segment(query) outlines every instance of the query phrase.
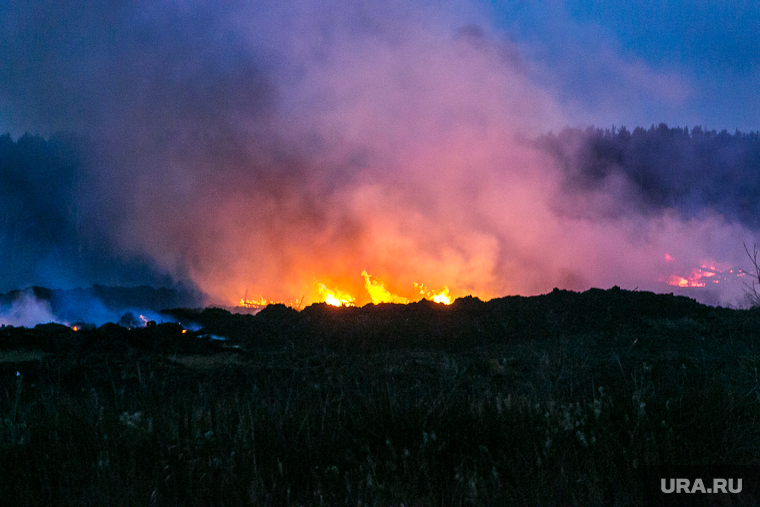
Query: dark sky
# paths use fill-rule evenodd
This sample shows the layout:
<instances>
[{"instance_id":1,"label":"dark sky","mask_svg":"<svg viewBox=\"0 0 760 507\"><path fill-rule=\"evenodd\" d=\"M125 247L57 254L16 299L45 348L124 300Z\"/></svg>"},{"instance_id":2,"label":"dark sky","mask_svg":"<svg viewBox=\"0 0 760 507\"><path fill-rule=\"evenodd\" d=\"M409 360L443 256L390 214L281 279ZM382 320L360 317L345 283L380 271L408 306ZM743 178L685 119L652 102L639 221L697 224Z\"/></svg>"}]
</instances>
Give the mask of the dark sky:
<instances>
[{"instance_id":1,"label":"dark sky","mask_svg":"<svg viewBox=\"0 0 760 507\"><path fill-rule=\"evenodd\" d=\"M230 304L247 294L286 301L303 296L315 301L314 280L351 292L364 303L362 269L404 297L415 297L414 282L482 297L545 292L556 286L579 290L592 286L661 289L670 274L686 275L704 263L741 264L744 242L753 243L754 230L709 208L686 217L671 209L610 213L620 202L635 202L639 190L620 172L581 193L566 191L562 165L532 142L537 136L569 126L702 125L708 129L757 129L758 84L756 8L751 4L716 11L707 5L634 3L599 10L590 2L551 2L539 7L530 2L395 2L107 2L2 2L0 11L0 130L18 139L25 131L48 138L60 130L79 139L77 164L23 180L35 189L10 188L2 224L4 254L26 264L20 277L0 276L0 291L28 283L63 286L91 283L190 281L216 301ZM50 217L72 230L63 240L46 233ZM63 181L71 191L49 206L40 204ZM720 291L702 299L728 301L738 294ZM19 209L45 212L25 216Z\"/></svg>"}]
</instances>

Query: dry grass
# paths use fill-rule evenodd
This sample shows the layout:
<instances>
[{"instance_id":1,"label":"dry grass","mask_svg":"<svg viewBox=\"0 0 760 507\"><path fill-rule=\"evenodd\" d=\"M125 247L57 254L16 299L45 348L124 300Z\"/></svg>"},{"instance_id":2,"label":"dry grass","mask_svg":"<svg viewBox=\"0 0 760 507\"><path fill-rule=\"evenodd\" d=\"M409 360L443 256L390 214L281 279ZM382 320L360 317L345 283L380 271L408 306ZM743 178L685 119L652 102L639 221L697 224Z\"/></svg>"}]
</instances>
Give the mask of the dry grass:
<instances>
[{"instance_id":1,"label":"dry grass","mask_svg":"<svg viewBox=\"0 0 760 507\"><path fill-rule=\"evenodd\" d=\"M191 369L196 370L209 372L214 370L232 367L243 366L245 363L240 354L232 353L220 353L212 355L176 355L171 358L174 362L181 364Z\"/></svg>"},{"instance_id":2,"label":"dry grass","mask_svg":"<svg viewBox=\"0 0 760 507\"><path fill-rule=\"evenodd\" d=\"M653 317L612 324L597 331L567 332L561 323L542 336L528 331L516 339L511 333L482 346L348 349L338 340L287 342L243 351L176 354L174 345L165 353L103 347L104 353L53 354L16 375L16 364L0 363L0 495L3 505L527 505L642 505L642 468L652 464L757 464L760 457L760 312L716 312L691 318ZM23 362L41 353L3 352Z\"/></svg>"},{"instance_id":3,"label":"dry grass","mask_svg":"<svg viewBox=\"0 0 760 507\"><path fill-rule=\"evenodd\" d=\"M38 350L0 350L0 363L20 363L32 361L37 361L41 360L47 356L47 354Z\"/></svg>"}]
</instances>

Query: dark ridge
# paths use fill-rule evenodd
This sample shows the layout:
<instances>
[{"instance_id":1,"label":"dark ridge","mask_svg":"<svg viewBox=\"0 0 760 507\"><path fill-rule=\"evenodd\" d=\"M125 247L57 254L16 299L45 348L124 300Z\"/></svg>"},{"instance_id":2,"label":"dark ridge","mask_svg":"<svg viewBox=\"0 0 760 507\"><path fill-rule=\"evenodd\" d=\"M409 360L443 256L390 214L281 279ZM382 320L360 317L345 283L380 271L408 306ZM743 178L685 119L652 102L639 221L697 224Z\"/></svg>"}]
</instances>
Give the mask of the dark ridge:
<instances>
[{"instance_id":1,"label":"dark ridge","mask_svg":"<svg viewBox=\"0 0 760 507\"><path fill-rule=\"evenodd\" d=\"M543 340L582 333L614 334L620 331L649 329L651 322L663 320L705 322L735 315L755 315L751 312L710 307L686 297L640 291L629 291L614 287L608 290L592 289L581 293L556 289L549 294L529 297L509 296L484 302L472 297L460 298L449 306L425 300L409 304L383 304L360 307L336 307L321 303L310 305L300 312L282 305L270 305L255 315L242 315L216 308L201 310L176 309L165 312L184 324L194 323L210 333L226 337L232 342L248 347L301 342L335 346L348 350L380 349L390 347L430 347L459 348L507 342L514 339Z\"/></svg>"},{"instance_id":2,"label":"dark ridge","mask_svg":"<svg viewBox=\"0 0 760 507\"><path fill-rule=\"evenodd\" d=\"M383 304L360 307L335 307L322 303L311 305L299 312L281 304L267 306L256 315L238 314L220 308L164 310L163 314L177 320L178 324L162 324L130 329L124 323L85 328L76 332L65 326L50 324L31 329L4 327L0 336L0 348L21 347L63 351L73 348L122 349L125 345L142 350L206 350L213 337L223 338L226 344L247 348L308 344L351 351L383 350L390 348L425 348L458 350L512 342L516 340L543 341L587 333L614 338L623 334L660 329L664 324L670 331L669 338L684 338L698 328L701 334L722 334L726 326L739 326L756 334L751 325L760 318L760 310L734 310L710 307L683 296L624 290L614 287L608 290L592 289L581 293L556 289L545 295L527 297L509 296L484 302L472 297L460 298L449 306L425 300L409 304ZM46 290L36 290L35 295L44 296Z\"/></svg>"}]
</instances>

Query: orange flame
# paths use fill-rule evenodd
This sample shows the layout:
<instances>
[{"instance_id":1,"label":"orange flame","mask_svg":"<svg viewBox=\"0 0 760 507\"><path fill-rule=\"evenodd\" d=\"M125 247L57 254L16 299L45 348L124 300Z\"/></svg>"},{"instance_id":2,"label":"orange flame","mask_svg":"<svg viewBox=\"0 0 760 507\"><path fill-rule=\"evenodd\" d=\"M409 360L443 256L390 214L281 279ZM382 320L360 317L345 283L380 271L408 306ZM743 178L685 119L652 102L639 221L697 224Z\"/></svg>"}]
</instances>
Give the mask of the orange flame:
<instances>
[{"instance_id":1,"label":"orange flame","mask_svg":"<svg viewBox=\"0 0 760 507\"><path fill-rule=\"evenodd\" d=\"M275 301L267 300L262 296L258 299L249 299L246 297L240 299L239 306L249 308L253 308L264 307L270 304L275 304Z\"/></svg>"},{"instance_id":2,"label":"orange flame","mask_svg":"<svg viewBox=\"0 0 760 507\"><path fill-rule=\"evenodd\" d=\"M682 276L675 274L670 275L665 281L669 285L681 287L705 287L708 281L715 284L728 280L734 276L739 277L744 276L745 272L740 269L732 269L730 265L731 264L711 261L703 263L699 268L694 268L688 276ZM673 260L673 258L666 253L666 260Z\"/></svg>"},{"instance_id":3,"label":"orange flame","mask_svg":"<svg viewBox=\"0 0 760 507\"><path fill-rule=\"evenodd\" d=\"M688 276L681 276L676 274L672 274L664 281L669 285L685 288L687 287L698 288L706 286L706 279L711 279L710 282L717 284L721 279L726 281L725 272L731 268L730 264L713 261L708 261L701 264L700 268L694 268ZM665 261L670 262L675 259L669 254L665 252ZM733 274L733 270L728 272Z\"/></svg>"},{"instance_id":4,"label":"orange flame","mask_svg":"<svg viewBox=\"0 0 760 507\"><path fill-rule=\"evenodd\" d=\"M667 284L680 287L704 287L706 284L700 281L701 275L697 275L693 273L689 278L686 278L675 275L671 275L667 280Z\"/></svg>"},{"instance_id":5,"label":"orange flame","mask_svg":"<svg viewBox=\"0 0 760 507\"><path fill-rule=\"evenodd\" d=\"M365 288L371 297L373 304L388 303L392 303L409 304L409 299L393 294L386 290L380 282L376 281L370 280L370 276L365 269L362 274L365 280Z\"/></svg>"},{"instance_id":6,"label":"orange flame","mask_svg":"<svg viewBox=\"0 0 760 507\"><path fill-rule=\"evenodd\" d=\"M451 304L451 297L448 286L444 286L444 289L440 291L429 291L423 284L419 283L414 283L415 286L424 297L429 299L434 302L448 305Z\"/></svg>"},{"instance_id":7,"label":"orange flame","mask_svg":"<svg viewBox=\"0 0 760 507\"><path fill-rule=\"evenodd\" d=\"M315 280L313 283L314 291L310 297L317 302L323 302L335 306L356 306L356 298L352 295L336 288L331 289L324 283ZM413 301L409 299L393 293L386 289L383 283L377 280L373 280L365 269L361 274L364 279L364 286L373 304L388 303L407 304ZM444 286L442 290L430 290L421 283L413 283L416 290L425 298L434 302L447 305L451 304L453 299L448 286ZM279 301L269 300L261 296L257 299L248 299L247 295L239 300L239 307L259 309L271 304L282 303ZM299 300L292 301L287 305L300 310L303 298Z\"/></svg>"},{"instance_id":8,"label":"orange flame","mask_svg":"<svg viewBox=\"0 0 760 507\"><path fill-rule=\"evenodd\" d=\"M332 290L328 289L325 285L319 282L315 282L315 286L320 296L324 298L324 302L333 306L355 306L354 302L355 298L349 294L340 291L336 289Z\"/></svg>"},{"instance_id":9,"label":"orange flame","mask_svg":"<svg viewBox=\"0 0 760 507\"><path fill-rule=\"evenodd\" d=\"M260 309L265 307L269 305L280 304L286 304L282 301L274 300L268 300L262 296L258 299L249 299L245 297L240 299L237 306L254 309ZM301 299L290 300L290 302L286 305L295 308L300 308L302 301Z\"/></svg>"}]
</instances>

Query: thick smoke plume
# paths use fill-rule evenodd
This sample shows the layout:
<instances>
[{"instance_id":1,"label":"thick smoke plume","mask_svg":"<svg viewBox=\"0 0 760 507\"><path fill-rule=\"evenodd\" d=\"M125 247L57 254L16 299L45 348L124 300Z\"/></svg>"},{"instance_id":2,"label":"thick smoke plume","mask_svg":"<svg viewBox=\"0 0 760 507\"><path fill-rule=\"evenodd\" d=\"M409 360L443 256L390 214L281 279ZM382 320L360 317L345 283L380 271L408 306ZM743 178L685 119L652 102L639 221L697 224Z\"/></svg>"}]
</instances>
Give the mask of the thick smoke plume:
<instances>
[{"instance_id":1,"label":"thick smoke plume","mask_svg":"<svg viewBox=\"0 0 760 507\"><path fill-rule=\"evenodd\" d=\"M183 282L201 288L212 302L233 303L246 293L287 301L305 295L307 304L314 300L314 279L353 294L364 304L362 270L385 282L387 289L404 297L415 297L414 282L483 297L546 292L555 286L579 290L594 286L664 290L667 276L711 261L737 265L756 225L705 201L686 215L661 198L658 207L635 204L646 197L632 174L615 170L588 183L588 171L564 162L584 147L584 135L552 152L536 138L572 123L560 102L531 79L530 66L513 43L491 27L476 7L463 2L449 5L447 10L401 3L226 3L224 7L192 2L96 6L85 2L6 3L1 8L0 109L14 128L44 133L71 131L76 139L0 138L1 150L51 154L40 174L20 172L1 191L13 199L1 228L3 254L15 260L0 279L6 290L32 283L55 285ZM713 291L704 301L728 302L737 295Z\"/></svg>"}]
</instances>

